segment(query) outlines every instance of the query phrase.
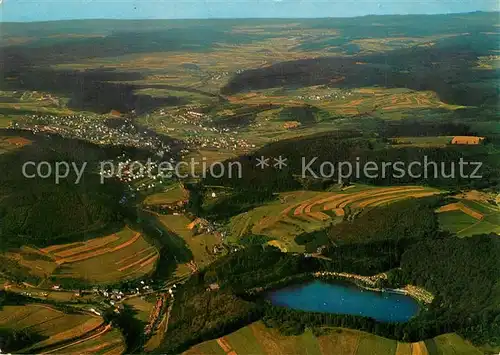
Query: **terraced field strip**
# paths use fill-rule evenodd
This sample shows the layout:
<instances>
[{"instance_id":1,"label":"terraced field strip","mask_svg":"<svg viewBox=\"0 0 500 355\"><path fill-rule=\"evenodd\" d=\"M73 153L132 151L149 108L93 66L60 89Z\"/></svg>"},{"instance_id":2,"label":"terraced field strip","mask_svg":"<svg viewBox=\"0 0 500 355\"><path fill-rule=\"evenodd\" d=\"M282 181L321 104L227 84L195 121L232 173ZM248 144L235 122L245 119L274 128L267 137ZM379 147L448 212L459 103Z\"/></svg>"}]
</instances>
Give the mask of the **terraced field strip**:
<instances>
[{"instance_id":1,"label":"terraced field strip","mask_svg":"<svg viewBox=\"0 0 500 355\"><path fill-rule=\"evenodd\" d=\"M401 187L403 188L397 187L399 188L395 188L383 189L378 191L374 193L366 192L355 194L351 197L343 201L335 207L339 208L343 208L352 203L359 200L363 197L377 197L388 192L389 193L394 193L408 190L410 188L406 187ZM423 190L422 186L419 188Z\"/></svg>"},{"instance_id":2,"label":"terraced field strip","mask_svg":"<svg viewBox=\"0 0 500 355\"><path fill-rule=\"evenodd\" d=\"M150 247L145 248L130 256L123 259L121 259L114 263L117 265L123 264L129 261L134 259L138 256L142 254L155 248L154 246L150 246Z\"/></svg>"},{"instance_id":3,"label":"terraced field strip","mask_svg":"<svg viewBox=\"0 0 500 355\"><path fill-rule=\"evenodd\" d=\"M156 256L157 254L156 249L154 252L132 263L118 269L120 272L128 269L144 262L152 257Z\"/></svg>"},{"instance_id":4,"label":"terraced field strip","mask_svg":"<svg viewBox=\"0 0 500 355\"><path fill-rule=\"evenodd\" d=\"M131 245L137 241L140 238L141 234L137 232L134 237L115 247L111 248L105 248L95 252L86 253L82 255L60 259L56 261L57 264L70 263L85 260L96 257L102 255L115 252Z\"/></svg>"},{"instance_id":5,"label":"terraced field strip","mask_svg":"<svg viewBox=\"0 0 500 355\"><path fill-rule=\"evenodd\" d=\"M74 242L76 243L58 245L54 245L44 248L38 249L44 253L52 253L55 251L65 249L69 249L75 247L81 246L85 244L86 243L80 242Z\"/></svg>"},{"instance_id":6,"label":"terraced field strip","mask_svg":"<svg viewBox=\"0 0 500 355\"><path fill-rule=\"evenodd\" d=\"M340 217L345 215L345 212L343 208L337 208L332 210L335 214L336 216Z\"/></svg>"},{"instance_id":7,"label":"terraced field strip","mask_svg":"<svg viewBox=\"0 0 500 355\"><path fill-rule=\"evenodd\" d=\"M347 194L340 199L336 199L331 202L324 205L323 210L332 210L338 208L344 208L349 204L358 200L360 200L366 197L374 197L379 195L383 193L390 192L395 193L395 192L407 190L410 187L393 187L391 188L372 189L370 190L351 194Z\"/></svg>"},{"instance_id":8,"label":"terraced field strip","mask_svg":"<svg viewBox=\"0 0 500 355\"><path fill-rule=\"evenodd\" d=\"M67 348L96 338L99 337L112 329L110 324L107 324L100 330L96 333L71 343L46 352L42 352L41 354L47 354L51 353L58 352Z\"/></svg>"},{"instance_id":9,"label":"terraced field strip","mask_svg":"<svg viewBox=\"0 0 500 355\"><path fill-rule=\"evenodd\" d=\"M106 237L93 239L85 243L85 245L58 252L52 253L58 257L63 258L78 254L95 250L119 239L119 237L115 234Z\"/></svg>"},{"instance_id":10,"label":"terraced field strip","mask_svg":"<svg viewBox=\"0 0 500 355\"><path fill-rule=\"evenodd\" d=\"M144 268L143 267L152 263L157 260L159 256L157 252L156 254L140 264L140 268Z\"/></svg>"},{"instance_id":11,"label":"terraced field strip","mask_svg":"<svg viewBox=\"0 0 500 355\"><path fill-rule=\"evenodd\" d=\"M394 196L395 195L386 196L383 198L376 198L364 201L360 203L357 207L363 208L370 207L374 207L410 198L419 198L428 197L437 194L437 192L432 192L428 192L408 193L401 194Z\"/></svg>"},{"instance_id":12,"label":"terraced field strip","mask_svg":"<svg viewBox=\"0 0 500 355\"><path fill-rule=\"evenodd\" d=\"M397 347L395 354L396 355L412 355L412 348L410 343L404 343L398 342Z\"/></svg>"},{"instance_id":13,"label":"terraced field strip","mask_svg":"<svg viewBox=\"0 0 500 355\"><path fill-rule=\"evenodd\" d=\"M429 353L425 344L423 341L419 341L421 342L412 343L411 346L411 355L429 355Z\"/></svg>"},{"instance_id":14,"label":"terraced field strip","mask_svg":"<svg viewBox=\"0 0 500 355\"><path fill-rule=\"evenodd\" d=\"M37 347L45 346L56 343L94 331L103 326L103 320L97 317L93 317L85 322L77 326L54 335L37 344Z\"/></svg>"},{"instance_id":15,"label":"terraced field strip","mask_svg":"<svg viewBox=\"0 0 500 355\"><path fill-rule=\"evenodd\" d=\"M390 191L381 193L374 196L370 196L369 198L364 198L356 201L352 203L352 207L357 207L362 208L366 207L372 203L381 200L395 197L400 196L404 198L407 193L409 193L417 191L421 191L424 189L420 187L416 187L400 191Z\"/></svg>"},{"instance_id":16,"label":"terraced field strip","mask_svg":"<svg viewBox=\"0 0 500 355\"><path fill-rule=\"evenodd\" d=\"M305 202L301 204L294 210L294 214L295 216L304 214L304 209L308 206L308 202Z\"/></svg>"},{"instance_id":17,"label":"terraced field strip","mask_svg":"<svg viewBox=\"0 0 500 355\"><path fill-rule=\"evenodd\" d=\"M421 192L423 193L418 193L407 195L403 196L405 197L400 197L390 198L379 201L373 203L366 207L377 207L382 205L400 201L407 198L420 198L432 196L438 193L430 192Z\"/></svg>"},{"instance_id":18,"label":"terraced field strip","mask_svg":"<svg viewBox=\"0 0 500 355\"><path fill-rule=\"evenodd\" d=\"M311 212L312 208L316 206L323 205L326 203L335 201L336 200L343 198L349 195L350 194L335 194L335 195L324 198L316 201L308 205L305 210L307 212L305 213Z\"/></svg>"},{"instance_id":19,"label":"terraced field strip","mask_svg":"<svg viewBox=\"0 0 500 355\"><path fill-rule=\"evenodd\" d=\"M468 215L476 219L477 220L481 220L485 217L484 216L483 214L470 208L459 202L455 203L454 203L443 206L436 210L437 213L440 213L459 210Z\"/></svg>"},{"instance_id":20,"label":"terraced field strip","mask_svg":"<svg viewBox=\"0 0 500 355\"><path fill-rule=\"evenodd\" d=\"M118 329L111 329L111 330L95 338L89 338L92 333L85 334L88 336L86 341L81 342L75 344L75 342L81 339L82 337L78 338L74 338L64 343L57 344L51 348L40 349L40 352L49 352L52 354L70 355L93 354L103 354L106 352L113 351L117 348L121 349L120 354L124 354L125 350L123 337ZM61 348L61 350L50 350L53 348ZM68 348L64 346L69 345ZM101 329L100 327L97 332Z\"/></svg>"},{"instance_id":21,"label":"terraced field strip","mask_svg":"<svg viewBox=\"0 0 500 355\"><path fill-rule=\"evenodd\" d=\"M42 341L22 350L23 353L38 353L46 349L53 347L84 335L97 329L103 325L103 319L99 317L85 314L67 314L44 304L29 304L21 306L5 306L0 312L0 325L10 328L23 331L30 330L44 337Z\"/></svg>"},{"instance_id":22,"label":"terraced field strip","mask_svg":"<svg viewBox=\"0 0 500 355\"><path fill-rule=\"evenodd\" d=\"M217 341L218 345L221 347L224 352L229 353L231 350L232 349L228 342L223 338L218 338Z\"/></svg>"},{"instance_id":23,"label":"terraced field strip","mask_svg":"<svg viewBox=\"0 0 500 355\"><path fill-rule=\"evenodd\" d=\"M313 218L321 221L325 221L331 218L330 217L330 216L322 212L310 212L306 214L309 216Z\"/></svg>"},{"instance_id":24,"label":"terraced field strip","mask_svg":"<svg viewBox=\"0 0 500 355\"><path fill-rule=\"evenodd\" d=\"M108 351L107 351L102 355L120 355L124 354L126 349L125 344L124 346L122 342L120 346L116 346L112 349Z\"/></svg>"},{"instance_id":25,"label":"terraced field strip","mask_svg":"<svg viewBox=\"0 0 500 355\"><path fill-rule=\"evenodd\" d=\"M460 210L459 203L452 203L444 206L442 206L436 210L437 213L441 213L445 212L454 211Z\"/></svg>"},{"instance_id":26,"label":"terraced field strip","mask_svg":"<svg viewBox=\"0 0 500 355\"><path fill-rule=\"evenodd\" d=\"M118 343L121 343L121 341L119 340L114 343L110 342L105 342L92 347L87 348L82 354L95 354L112 346Z\"/></svg>"},{"instance_id":27,"label":"terraced field strip","mask_svg":"<svg viewBox=\"0 0 500 355\"><path fill-rule=\"evenodd\" d=\"M291 206L291 210L295 206L294 215L299 215L304 214L305 209L311 204L318 200L324 199L324 194L320 194L316 196L315 196L304 201L297 205ZM283 213L289 214L290 210L286 209L288 210L287 212L283 211Z\"/></svg>"},{"instance_id":28,"label":"terraced field strip","mask_svg":"<svg viewBox=\"0 0 500 355\"><path fill-rule=\"evenodd\" d=\"M460 210L465 213L474 218L478 220L482 220L484 217L484 215L462 204Z\"/></svg>"}]
</instances>

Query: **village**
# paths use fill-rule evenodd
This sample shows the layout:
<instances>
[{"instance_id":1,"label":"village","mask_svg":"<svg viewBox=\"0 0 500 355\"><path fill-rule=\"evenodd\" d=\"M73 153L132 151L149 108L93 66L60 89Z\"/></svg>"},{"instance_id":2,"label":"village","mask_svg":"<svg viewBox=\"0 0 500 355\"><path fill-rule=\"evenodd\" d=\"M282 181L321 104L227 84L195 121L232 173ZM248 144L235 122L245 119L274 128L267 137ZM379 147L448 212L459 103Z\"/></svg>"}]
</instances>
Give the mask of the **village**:
<instances>
[{"instance_id":1,"label":"village","mask_svg":"<svg viewBox=\"0 0 500 355\"><path fill-rule=\"evenodd\" d=\"M302 100L320 101L326 99L343 100L353 95L353 92L349 90L336 90L332 92L327 94L321 95L311 95L307 96L301 95L297 96L297 99Z\"/></svg>"},{"instance_id":2,"label":"village","mask_svg":"<svg viewBox=\"0 0 500 355\"><path fill-rule=\"evenodd\" d=\"M199 148L208 149L225 149L235 151L255 149L255 145L240 137L241 133L236 127L223 127L215 126L213 118L205 114L196 111L196 107L183 110L179 110L172 113L161 109L151 114L159 116L163 118L158 123L158 128L168 134L174 134L177 136L181 136L187 147L195 149ZM182 126L176 128L175 125ZM146 117L150 116L149 113Z\"/></svg>"},{"instance_id":3,"label":"village","mask_svg":"<svg viewBox=\"0 0 500 355\"><path fill-rule=\"evenodd\" d=\"M121 121L119 125L111 125L107 120L95 115L80 114L66 116L48 115L34 115L24 116L23 120L13 122L9 128L16 129L28 130L34 133L44 132L58 134L65 138L85 140L100 145L126 146L150 150L156 152L162 156L171 152L172 148L171 144L165 142L156 135L150 134L146 131L142 132L137 126L130 122L125 120Z\"/></svg>"},{"instance_id":4,"label":"village","mask_svg":"<svg viewBox=\"0 0 500 355\"><path fill-rule=\"evenodd\" d=\"M107 115L102 115L82 113L61 116L57 115L28 115L19 120L13 121L8 128L26 130L36 133L44 132L54 134L58 134L65 138L84 140L99 145L132 147L152 151L161 158L167 157L177 151L184 156L194 149L224 149L232 151L250 150L256 147L238 136L242 133L235 128L217 127L212 126L213 119L194 110L180 111L174 114L166 113L163 108L151 114L162 118L157 124L159 130L182 139L182 144L174 139L168 140L161 136L154 133L149 129L139 126L130 117L126 117L117 111L113 110ZM173 128L172 123L181 125L181 128ZM133 111L129 113L131 117L135 115ZM146 118L151 115L147 113Z\"/></svg>"},{"instance_id":5,"label":"village","mask_svg":"<svg viewBox=\"0 0 500 355\"><path fill-rule=\"evenodd\" d=\"M139 299L143 302L155 302L144 326L144 334L148 337L152 336L157 331L161 324L168 321L169 314L174 300L175 291L177 288L177 284L183 282L184 278L177 281L173 281L166 285L161 285L156 284L150 279L145 279L122 284L113 288L96 286L91 289L68 290L59 285L52 286L50 290L41 289L25 283L20 284L9 282L2 285L2 289L18 293L24 296L36 299L40 302L47 304L49 306L54 302L59 302L64 299L70 305L81 312L101 317L108 311L118 314L122 313L127 305L135 299Z\"/></svg>"}]
</instances>

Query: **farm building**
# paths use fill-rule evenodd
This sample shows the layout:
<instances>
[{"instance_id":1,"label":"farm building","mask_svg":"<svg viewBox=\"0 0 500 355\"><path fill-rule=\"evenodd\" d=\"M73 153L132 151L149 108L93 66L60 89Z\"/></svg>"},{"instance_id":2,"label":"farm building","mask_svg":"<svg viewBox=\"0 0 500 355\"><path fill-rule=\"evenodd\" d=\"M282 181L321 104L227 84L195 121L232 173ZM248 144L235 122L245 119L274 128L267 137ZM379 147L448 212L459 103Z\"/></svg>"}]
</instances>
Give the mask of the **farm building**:
<instances>
[{"instance_id":1,"label":"farm building","mask_svg":"<svg viewBox=\"0 0 500 355\"><path fill-rule=\"evenodd\" d=\"M196 219L187 225L187 227L189 230L193 230L194 228L199 226L203 228L204 227L208 226L209 222L204 219L200 218L196 218Z\"/></svg>"},{"instance_id":2,"label":"farm building","mask_svg":"<svg viewBox=\"0 0 500 355\"><path fill-rule=\"evenodd\" d=\"M298 128L301 126L300 122L294 121L289 121L284 123L283 128L287 129L291 129Z\"/></svg>"},{"instance_id":3,"label":"farm building","mask_svg":"<svg viewBox=\"0 0 500 355\"><path fill-rule=\"evenodd\" d=\"M477 145L481 143L484 139L484 137L470 136L456 136L452 138L451 144L470 145Z\"/></svg>"},{"instance_id":4,"label":"farm building","mask_svg":"<svg viewBox=\"0 0 500 355\"><path fill-rule=\"evenodd\" d=\"M121 116L121 112L120 112L116 110L111 110L109 114L111 116L115 117L119 117Z\"/></svg>"}]
</instances>

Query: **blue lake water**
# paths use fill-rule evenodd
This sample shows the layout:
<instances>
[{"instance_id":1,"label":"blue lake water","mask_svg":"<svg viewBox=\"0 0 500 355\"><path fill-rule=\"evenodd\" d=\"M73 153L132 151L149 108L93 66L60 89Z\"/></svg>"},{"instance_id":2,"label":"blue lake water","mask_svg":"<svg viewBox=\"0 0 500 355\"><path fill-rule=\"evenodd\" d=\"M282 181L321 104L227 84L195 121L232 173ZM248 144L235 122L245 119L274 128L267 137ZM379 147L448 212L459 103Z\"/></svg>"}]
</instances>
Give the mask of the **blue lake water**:
<instances>
[{"instance_id":1,"label":"blue lake water","mask_svg":"<svg viewBox=\"0 0 500 355\"><path fill-rule=\"evenodd\" d=\"M357 315L370 317L382 322L403 322L407 321L419 311L419 306L418 302L409 296L390 292L381 292L366 290L360 288L353 284L340 282L336 283L328 283L320 281L313 281L313 282L286 287L281 289L269 292L267 295L272 304L305 311Z\"/></svg>"}]
</instances>

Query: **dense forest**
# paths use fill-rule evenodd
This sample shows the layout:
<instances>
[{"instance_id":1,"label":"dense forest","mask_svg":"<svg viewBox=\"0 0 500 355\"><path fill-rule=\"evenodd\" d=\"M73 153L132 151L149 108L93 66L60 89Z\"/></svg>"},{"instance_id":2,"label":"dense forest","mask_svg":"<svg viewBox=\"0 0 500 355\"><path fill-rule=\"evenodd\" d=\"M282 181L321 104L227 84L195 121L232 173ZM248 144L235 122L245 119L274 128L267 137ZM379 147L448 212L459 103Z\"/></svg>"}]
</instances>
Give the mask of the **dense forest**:
<instances>
[{"instance_id":1,"label":"dense forest","mask_svg":"<svg viewBox=\"0 0 500 355\"><path fill-rule=\"evenodd\" d=\"M33 141L33 143L0 155L0 164L2 168L0 179L0 248L15 247L23 245L45 246L49 244L68 242L92 237L97 233L113 226L118 229L123 219L118 202L123 194L123 187L111 179L104 184L100 184L97 166L98 162L113 156L120 150L103 148L77 140L69 140L53 135L35 135L19 132L4 132L5 135L21 135ZM26 162L48 162L54 170L56 162L65 162L74 163L80 169L87 163L80 180L77 183L77 174L73 171L64 179L56 183L54 173L47 178L28 178L23 175L22 165ZM41 170L45 175L48 170Z\"/></svg>"}]
</instances>

